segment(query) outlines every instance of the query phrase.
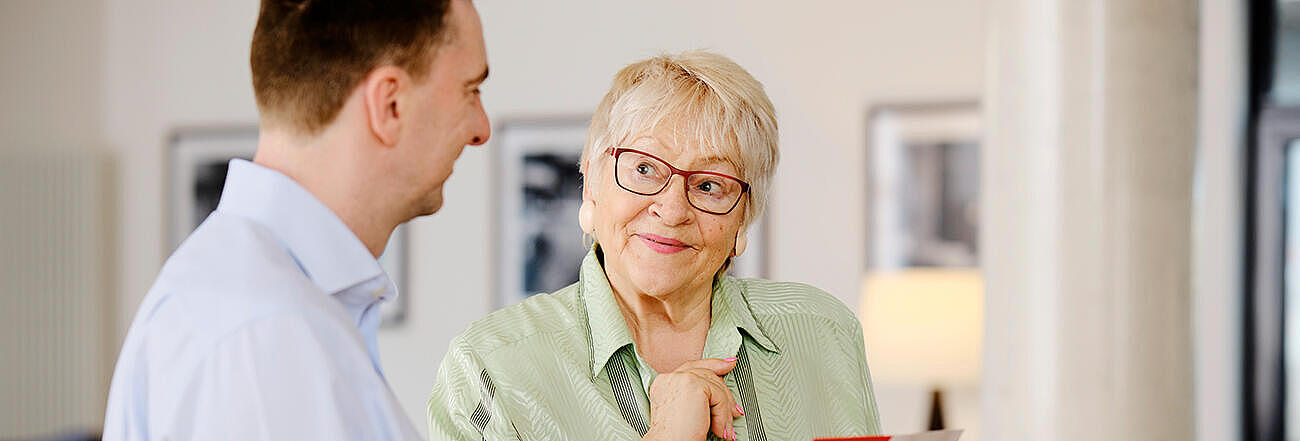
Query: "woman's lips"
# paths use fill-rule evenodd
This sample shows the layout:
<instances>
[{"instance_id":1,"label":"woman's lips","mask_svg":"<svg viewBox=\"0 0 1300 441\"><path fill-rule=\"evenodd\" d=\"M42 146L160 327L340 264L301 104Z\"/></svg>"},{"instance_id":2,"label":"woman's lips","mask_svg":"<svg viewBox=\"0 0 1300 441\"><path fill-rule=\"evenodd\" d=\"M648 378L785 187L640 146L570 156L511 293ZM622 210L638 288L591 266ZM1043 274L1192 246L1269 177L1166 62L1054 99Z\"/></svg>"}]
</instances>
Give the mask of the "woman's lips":
<instances>
[{"instance_id":1,"label":"woman's lips","mask_svg":"<svg viewBox=\"0 0 1300 441\"><path fill-rule=\"evenodd\" d=\"M691 248L683 242L677 240L651 234L638 234L637 236L652 250L662 254L672 254Z\"/></svg>"}]
</instances>

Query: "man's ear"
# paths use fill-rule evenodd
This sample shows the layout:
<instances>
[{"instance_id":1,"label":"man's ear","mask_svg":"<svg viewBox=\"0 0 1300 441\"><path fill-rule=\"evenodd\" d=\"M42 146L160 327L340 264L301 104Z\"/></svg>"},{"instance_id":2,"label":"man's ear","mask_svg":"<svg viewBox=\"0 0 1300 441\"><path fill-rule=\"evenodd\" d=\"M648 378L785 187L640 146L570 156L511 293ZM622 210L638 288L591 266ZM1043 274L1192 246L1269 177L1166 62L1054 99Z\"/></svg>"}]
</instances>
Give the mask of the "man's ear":
<instances>
[{"instance_id":1,"label":"man's ear","mask_svg":"<svg viewBox=\"0 0 1300 441\"><path fill-rule=\"evenodd\" d=\"M370 129L377 139L383 144L389 146L395 146L399 139L403 120L399 100L410 84L409 76L402 70L393 66L382 66L372 71L365 79L362 86L365 109Z\"/></svg>"}]
</instances>

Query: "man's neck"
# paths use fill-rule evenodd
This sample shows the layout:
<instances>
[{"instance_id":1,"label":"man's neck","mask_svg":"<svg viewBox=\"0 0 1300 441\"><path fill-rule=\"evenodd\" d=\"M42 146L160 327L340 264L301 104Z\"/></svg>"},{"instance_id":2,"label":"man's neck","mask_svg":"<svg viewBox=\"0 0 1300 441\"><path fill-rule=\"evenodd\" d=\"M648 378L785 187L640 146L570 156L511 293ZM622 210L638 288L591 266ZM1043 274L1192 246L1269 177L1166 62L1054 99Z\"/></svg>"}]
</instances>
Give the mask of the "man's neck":
<instances>
[{"instance_id":1,"label":"man's neck","mask_svg":"<svg viewBox=\"0 0 1300 441\"><path fill-rule=\"evenodd\" d=\"M338 217L376 258L382 254L389 238L396 227L402 221L390 198L380 193L384 189L372 188L367 183L375 182L360 166L366 162L356 160L354 146L343 145L348 141L338 133L331 133L331 129L313 137L304 137L263 128L254 163L278 171L296 182L315 197Z\"/></svg>"}]
</instances>

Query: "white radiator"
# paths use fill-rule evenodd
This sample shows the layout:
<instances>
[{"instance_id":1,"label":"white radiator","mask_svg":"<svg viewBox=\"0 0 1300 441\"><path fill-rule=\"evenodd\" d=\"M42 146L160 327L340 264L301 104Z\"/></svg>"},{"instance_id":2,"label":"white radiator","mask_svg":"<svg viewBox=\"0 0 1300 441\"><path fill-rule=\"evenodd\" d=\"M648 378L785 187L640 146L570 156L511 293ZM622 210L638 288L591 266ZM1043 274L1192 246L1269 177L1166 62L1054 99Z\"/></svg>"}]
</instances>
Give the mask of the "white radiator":
<instances>
[{"instance_id":1,"label":"white radiator","mask_svg":"<svg viewBox=\"0 0 1300 441\"><path fill-rule=\"evenodd\" d=\"M88 153L0 153L0 356L4 359L0 375L0 439L37 439L66 434L97 433L102 424L107 387L114 359L111 267L115 217L111 165L102 155Z\"/></svg>"}]
</instances>

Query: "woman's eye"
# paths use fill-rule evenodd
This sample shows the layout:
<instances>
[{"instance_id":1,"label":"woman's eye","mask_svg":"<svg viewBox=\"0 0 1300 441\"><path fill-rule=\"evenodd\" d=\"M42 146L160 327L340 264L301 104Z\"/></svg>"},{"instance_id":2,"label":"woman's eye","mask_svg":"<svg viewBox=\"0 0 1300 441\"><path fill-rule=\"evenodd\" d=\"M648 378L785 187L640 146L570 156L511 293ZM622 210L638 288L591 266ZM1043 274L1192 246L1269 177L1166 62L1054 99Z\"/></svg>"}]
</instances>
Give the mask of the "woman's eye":
<instances>
[{"instance_id":1,"label":"woman's eye","mask_svg":"<svg viewBox=\"0 0 1300 441\"><path fill-rule=\"evenodd\" d=\"M636 171L640 174L644 175L648 175L652 173L654 169L649 164L644 163L636 165Z\"/></svg>"},{"instance_id":2,"label":"woman's eye","mask_svg":"<svg viewBox=\"0 0 1300 441\"><path fill-rule=\"evenodd\" d=\"M708 193L712 192L716 190L719 185L711 181L707 181L698 185L697 188L699 190Z\"/></svg>"}]
</instances>

